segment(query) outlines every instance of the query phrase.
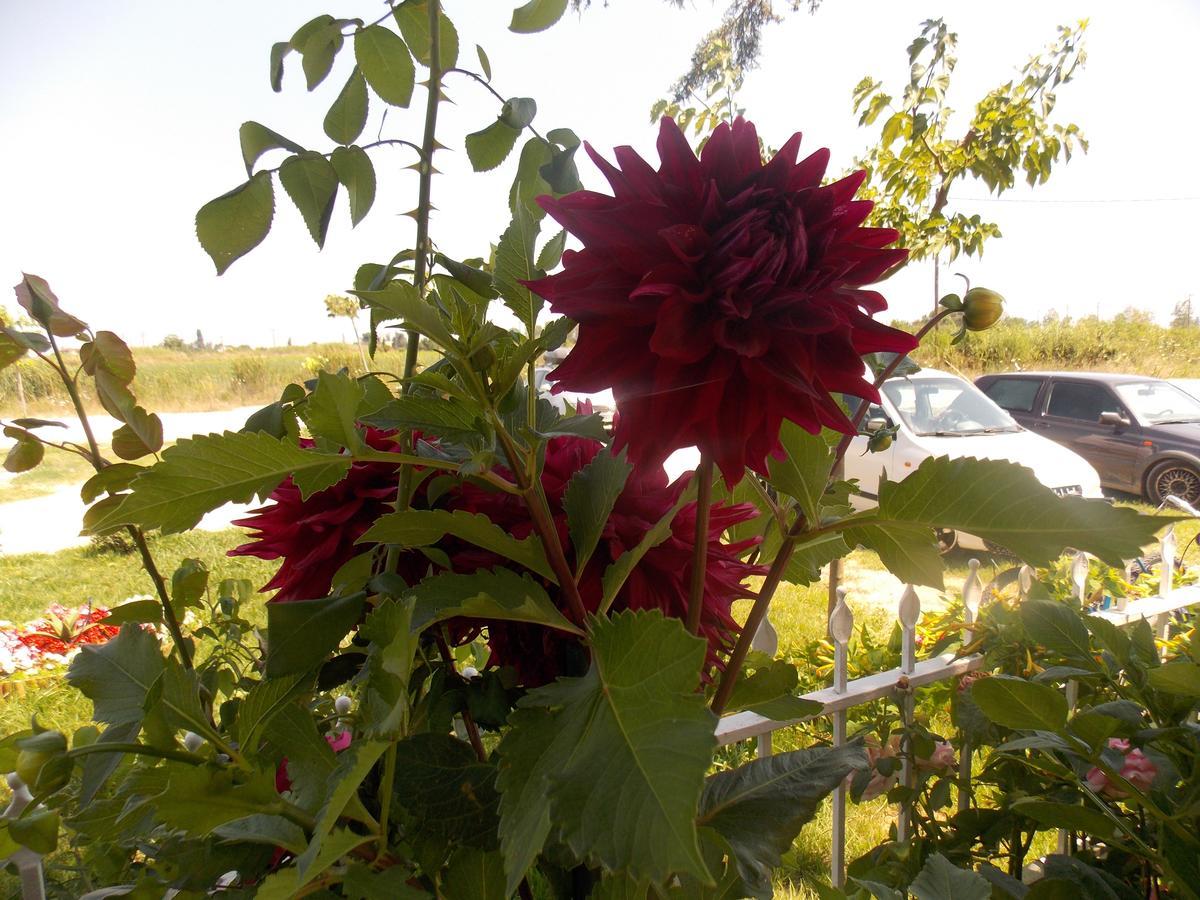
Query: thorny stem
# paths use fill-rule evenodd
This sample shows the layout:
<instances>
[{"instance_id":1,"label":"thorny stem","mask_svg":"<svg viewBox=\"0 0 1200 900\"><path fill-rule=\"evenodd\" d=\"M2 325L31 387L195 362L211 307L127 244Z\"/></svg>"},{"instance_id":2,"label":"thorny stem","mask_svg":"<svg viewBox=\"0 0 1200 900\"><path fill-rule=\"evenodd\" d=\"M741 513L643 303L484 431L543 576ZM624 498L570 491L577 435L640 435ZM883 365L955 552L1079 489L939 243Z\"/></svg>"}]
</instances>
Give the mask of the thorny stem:
<instances>
[{"instance_id":1,"label":"thorny stem","mask_svg":"<svg viewBox=\"0 0 1200 900\"><path fill-rule=\"evenodd\" d=\"M144 534L138 526L130 525L126 527L139 552L143 567L153 582L162 607L164 622L180 655L182 664L186 670L193 670L193 661L180 625L170 601L169 593L146 542ZM70 398L85 435L91 455L91 463L98 474L109 464L103 458L81 399L76 382L68 375L65 363L53 333L47 327L46 331L57 363L56 369Z\"/></svg>"},{"instance_id":2,"label":"thorny stem","mask_svg":"<svg viewBox=\"0 0 1200 900\"><path fill-rule=\"evenodd\" d=\"M690 634L700 635L708 549L708 537L714 469L713 460L705 453L701 458L694 477L698 479L696 520L689 597L686 615L686 627Z\"/></svg>"},{"instance_id":3,"label":"thorny stem","mask_svg":"<svg viewBox=\"0 0 1200 900\"><path fill-rule=\"evenodd\" d=\"M727 705L757 630L766 616L773 596L781 581L799 538L816 534L831 529L817 528L806 531L807 521L803 515L798 515L791 528L787 530L771 567L759 591L722 676L712 703L712 711L719 716ZM837 470L868 409L868 403L863 401L851 419L852 430L843 436L836 449L832 469ZM903 353L897 355L875 378L874 387L878 389L890 378L904 359ZM941 310L929 319L914 336L918 342L940 321L953 311Z\"/></svg>"}]
</instances>

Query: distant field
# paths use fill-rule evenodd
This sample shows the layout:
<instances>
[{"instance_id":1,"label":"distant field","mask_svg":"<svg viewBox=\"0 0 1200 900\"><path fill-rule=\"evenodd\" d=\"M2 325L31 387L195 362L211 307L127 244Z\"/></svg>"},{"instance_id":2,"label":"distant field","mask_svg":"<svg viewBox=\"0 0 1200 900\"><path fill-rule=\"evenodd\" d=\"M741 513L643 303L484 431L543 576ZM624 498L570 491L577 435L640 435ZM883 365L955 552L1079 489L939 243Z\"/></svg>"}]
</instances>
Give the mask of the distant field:
<instances>
[{"instance_id":1,"label":"distant field","mask_svg":"<svg viewBox=\"0 0 1200 900\"><path fill-rule=\"evenodd\" d=\"M355 345L334 343L280 348L233 348L217 351L176 351L158 347L133 349L138 369L134 389L142 405L154 412L169 412L224 409L273 401L286 384L311 379L319 370L336 371L346 366L354 375L364 372L361 358ZM7 418L22 415L62 415L69 412L69 400L47 366L35 359L27 359L0 372L0 416ZM403 367L403 351L380 351L373 360L372 369L399 373ZM90 412L101 412L99 405L89 393L85 399ZM17 380L19 372L27 409L21 409ZM435 360L432 353L421 351L420 360L423 365Z\"/></svg>"}]
</instances>

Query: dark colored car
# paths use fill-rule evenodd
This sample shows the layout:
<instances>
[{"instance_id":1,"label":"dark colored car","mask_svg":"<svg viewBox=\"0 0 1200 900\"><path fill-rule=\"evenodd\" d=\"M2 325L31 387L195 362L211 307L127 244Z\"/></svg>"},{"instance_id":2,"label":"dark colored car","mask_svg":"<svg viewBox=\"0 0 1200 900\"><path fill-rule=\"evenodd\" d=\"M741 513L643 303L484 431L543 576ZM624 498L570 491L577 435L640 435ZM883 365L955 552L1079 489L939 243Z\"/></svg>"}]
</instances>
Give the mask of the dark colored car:
<instances>
[{"instance_id":1,"label":"dark colored car","mask_svg":"<svg viewBox=\"0 0 1200 900\"><path fill-rule=\"evenodd\" d=\"M1020 424L1077 452L1096 468L1104 487L1141 495L1156 504L1172 494L1194 504L1200 501L1200 400L1163 380L1140 376L1099 373L1061 373L1025 372L981 376L975 384Z\"/></svg>"}]
</instances>

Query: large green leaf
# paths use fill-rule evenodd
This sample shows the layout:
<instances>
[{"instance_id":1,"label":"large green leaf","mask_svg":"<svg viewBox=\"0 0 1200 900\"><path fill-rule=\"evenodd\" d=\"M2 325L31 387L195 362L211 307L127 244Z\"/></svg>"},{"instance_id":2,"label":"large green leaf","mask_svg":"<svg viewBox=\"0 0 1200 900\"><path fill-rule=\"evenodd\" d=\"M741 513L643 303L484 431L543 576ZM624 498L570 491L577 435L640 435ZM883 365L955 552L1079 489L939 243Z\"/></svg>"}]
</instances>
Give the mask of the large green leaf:
<instances>
[{"instance_id":1,"label":"large green leaf","mask_svg":"<svg viewBox=\"0 0 1200 900\"><path fill-rule=\"evenodd\" d=\"M536 197L553 193L553 187L543 178L542 169L553 163L554 157L553 149L546 139L539 136L535 136L528 139L523 145L518 164L518 170L510 191L509 200L510 211L515 215L520 208L534 221L540 221L545 213L536 201Z\"/></svg>"},{"instance_id":2,"label":"large green leaf","mask_svg":"<svg viewBox=\"0 0 1200 900\"><path fill-rule=\"evenodd\" d=\"M221 825L255 814L271 813L279 807L279 797L275 789L273 773L267 770L256 770L247 777L230 769L218 769L208 766L199 766L168 760L164 765L167 775L167 788L154 801L155 816L168 826L192 835L204 835Z\"/></svg>"},{"instance_id":3,"label":"large green leaf","mask_svg":"<svg viewBox=\"0 0 1200 900\"><path fill-rule=\"evenodd\" d=\"M768 458L771 485L797 500L800 510L810 524L814 525L820 522L820 508L833 463L833 451L822 434L812 434L789 420L784 420L780 432L780 441L785 453L784 459Z\"/></svg>"},{"instance_id":4,"label":"large green leaf","mask_svg":"<svg viewBox=\"0 0 1200 900\"><path fill-rule=\"evenodd\" d=\"M359 804L358 791L360 786L389 745L386 741L360 741L355 742L339 756L336 764L327 781L325 800L319 813L308 848L296 859L296 868L301 878L320 870L316 864L322 857L322 845L331 835L338 820L351 804Z\"/></svg>"},{"instance_id":5,"label":"large green leaf","mask_svg":"<svg viewBox=\"0 0 1200 900\"><path fill-rule=\"evenodd\" d=\"M1011 676L998 675L974 682L970 689L972 699L990 720L1007 728L1059 732L1067 722L1068 705L1063 693L1047 685L1030 682Z\"/></svg>"},{"instance_id":6,"label":"large green leaf","mask_svg":"<svg viewBox=\"0 0 1200 900\"><path fill-rule=\"evenodd\" d=\"M511 152L521 132L498 119L485 128L467 135L465 139L465 149L475 172L489 171L501 165Z\"/></svg>"},{"instance_id":7,"label":"large green leaf","mask_svg":"<svg viewBox=\"0 0 1200 900\"><path fill-rule=\"evenodd\" d=\"M271 718L269 731L262 732L269 741L271 749L277 758L287 758L286 773L291 782L290 799L310 813L315 813L324 802L327 781L335 766L335 754L319 732L313 714L295 702L282 706Z\"/></svg>"},{"instance_id":8,"label":"large green leaf","mask_svg":"<svg viewBox=\"0 0 1200 900\"><path fill-rule=\"evenodd\" d=\"M995 542L1034 566L1048 566L1067 548L1084 550L1115 566L1136 555L1171 518L1139 513L1134 509L1077 497L1059 497L1037 480L1030 469L1009 461L938 457L926 460L901 482L881 481L878 512L862 516L888 530L895 524L952 528Z\"/></svg>"},{"instance_id":9,"label":"large green leaf","mask_svg":"<svg viewBox=\"0 0 1200 900\"><path fill-rule=\"evenodd\" d=\"M818 714L823 708L821 703L801 698L795 695L799 680L799 673L794 665L784 659L774 659L765 665L761 665L751 673L744 673L738 679L724 710L726 714L748 709L778 722Z\"/></svg>"},{"instance_id":10,"label":"large green leaf","mask_svg":"<svg viewBox=\"0 0 1200 900\"><path fill-rule=\"evenodd\" d=\"M1074 661L1085 662L1089 667L1094 664L1087 628L1080 613L1063 603L1030 597L1021 604L1020 613L1022 622L1029 636L1041 645Z\"/></svg>"},{"instance_id":11,"label":"large green leaf","mask_svg":"<svg viewBox=\"0 0 1200 900\"><path fill-rule=\"evenodd\" d=\"M266 671L269 679L311 670L340 644L343 638L360 619L365 605L365 594L361 592L338 597L272 603L267 605L268 623L268 634Z\"/></svg>"},{"instance_id":12,"label":"large green leaf","mask_svg":"<svg viewBox=\"0 0 1200 900\"><path fill-rule=\"evenodd\" d=\"M447 900L507 900L512 894L504 890L504 869L502 856L496 852L486 852L473 847L463 847L456 850L449 859L445 876L441 884L442 896Z\"/></svg>"},{"instance_id":13,"label":"large green leaf","mask_svg":"<svg viewBox=\"0 0 1200 900\"><path fill-rule=\"evenodd\" d=\"M495 253L495 285L504 303L521 322L527 336L533 338L536 334L537 317L543 306L543 300L520 282L536 279L540 276L534 261L534 250L538 229L537 224L524 207L518 205L511 222L501 238Z\"/></svg>"},{"instance_id":14,"label":"large green leaf","mask_svg":"<svg viewBox=\"0 0 1200 900\"><path fill-rule=\"evenodd\" d=\"M352 225L357 225L365 216L373 205L376 189L376 177L374 167L369 156L360 146L336 147L329 159L339 181L346 190L349 202Z\"/></svg>"},{"instance_id":15,"label":"large green leaf","mask_svg":"<svg viewBox=\"0 0 1200 900\"><path fill-rule=\"evenodd\" d=\"M240 145L248 177L252 175L255 163L265 153L273 149L285 149L293 153L302 153L306 149L295 142L255 121L247 121L242 124L239 130Z\"/></svg>"},{"instance_id":16,"label":"large green leaf","mask_svg":"<svg viewBox=\"0 0 1200 900\"><path fill-rule=\"evenodd\" d=\"M331 20L306 32L306 39L300 40L294 35L291 43L302 54L302 66L306 79L306 86L309 91L314 90L330 72L335 58L344 43L344 39L339 24Z\"/></svg>"},{"instance_id":17,"label":"large green leaf","mask_svg":"<svg viewBox=\"0 0 1200 900\"><path fill-rule=\"evenodd\" d=\"M472 618L524 622L541 625L578 635L584 634L560 612L542 586L536 581L505 568L498 567L492 571L481 570L472 574L441 574L427 578L411 589L410 594L417 598L412 627L422 629L435 622L462 616Z\"/></svg>"},{"instance_id":18,"label":"large green leaf","mask_svg":"<svg viewBox=\"0 0 1200 900\"><path fill-rule=\"evenodd\" d=\"M317 387L298 411L313 436L324 438L353 451L361 447L363 443L357 427L357 414L365 395L364 384L344 373L330 373L322 371L318 375Z\"/></svg>"},{"instance_id":19,"label":"large green leaf","mask_svg":"<svg viewBox=\"0 0 1200 900\"><path fill-rule=\"evenodd\" d=\"M157 640L153 634L135 625L124 625L116 637L102 644L84 644L65 675L68 683L89 698L94 703L94 719L113 726L142 721L146 699L150 689L162 674L165 663Z\"/></svg>"},{"instance_id":20,"label":"large green leaf","mask_svg":"<svg viewBox=\"0 0 1200 900\"><path fill-rule=\"evenodd\" d=\"M294 900L309 883L359 846L377 839L371 835L364 835L344 827L339 827L331 831L320 840L314 840L306 851L297 858L305 860L304 870L297 866L289 866L277 869L265 878L255 890L254 897L258 900ZM410 895L399 893L392 896L401 900Z\"/></svg>"},{"instance_id":21,"label":"large green leaf","mask_svg":"<svg viewBox=\"0 0 1200 900\"><path fill-rule=\"evenodd\" d=\"M399 545L403 547L422 547L434 544L449 534L512 560L553 582L555 577L539 540L533 536L519 540L495 524L485 515L462 510L453 511L408 509L380 517L360 539L360 543L374 542Z\"/></svg>"},{"instance_id":22,"label":"large green leaf","mask_svg":"<svg viewBox=\"0 0 1200 900\"><path fill-rule=\"evenodd\" d=\"M711 881L699 848L695 815L715 743L715 719L695 689L705 653L705 642L688 634L680 622L653 612L625 612L608 619L592 619L592 662L586 676L562 679L527 693L511 720L514 725L499 745L502 837L509 888L515 888L553 826L576 856L612 870L626 870L634 878L661 882L672 874L690 874L705 882Z\"/></svg>"},{"instance_id":23,"label":"large green leaf","mask_svg":"<svg viewBox=\"0 0 1200 900\"><path fill-rule=\"evenodd\" d=\"M1021 799L1013 803L1011 809L1015 812L1026 816L1043 825L1054 828L1062 828L1081 831L1102 840L1109 840L1115 836L1116 828L1113 820L1103 813L1091 807L1047 801L1036 797Z\"/></svg>"},{"instance_id":24,"label":"large green leaf","mask_svg":"<svg viewBox=\"0 0 1200 900\"><path fill-rule=\"evenodd\" d=\"M396 774L394 798L414 818L421 833L434 835L448 840L470 844L485 849L495 847L496 839L498 797L494 784L496 770L493 765L479 762L471 746L449 735L426 733L413 736L396 744Z\"/></svg>"},{"instance_id":25,"label":"large green leaf","mask_svg":"<svg viewBox=\"0 0 1200 900\"><path fill-rule=\"evenodd\" d=\"M513 31L519 33L534 33L547 29L556 23L562 16L567 8L568 0L530 0L522 6L514 10L509 28Z\"/></svg>"},{"instance_id":26,"label":"large green leaf","mask_svg":"<svg viewBox=\"0 0 1200 900\"><path fill-rule=\"evenodd\" d=\"M1187 697L1200 698L1200 664L1185 660L1179 660L1150 670L1147 674L1147 680L1150 686L1156 690Z\"/></svg>"},{"instance_id":27,"label":"large green leaf","mask_svg":"<svg viewBox=\"0 0 1200 900\"><path fill-rule=\"evenodd\" d=\"M133 524L170 533L191 529L208 512L230 502L248 502L254 495L264 500L287 475L295 475L305 497L334 483L346 474L352 461L344 455L308 451L263 433L237 433L229 432L183 439L164 451L162 461L140 474L132 484L133 492L93 521L84 520L89 533L100 533L119 525Z\"/></svg>"},{"instance_id":28,"label":"large green leaf","mask_svg":"<svg viewBox=\"0 0 1200 900\"><path fill-rule=\"evenodd\" d=\"M745 892L751 896L768 898L772 896L771 875L804 825L812 818L823 799L845 780L847 774L867 769L867 755L860 745L850 745L837 748L809 748L762 758L735 769L723 771L708 778L700 803L699 824L714 828L729 844L736 858Z\"/></svg>"},{"instance_id":29,"label":"large green leaf","mask_svg":"<svg viewBox=\"0 0 1200 900\"><path fill-rule=\"evenodd\" d=\"M352 144L361 133L366 123L368 112L368 97L365 80L362 71L356 66L352 71L345 85L326 114L323 125L326 134L337 143L345 145Z\"/></svg>"},{"instance_id":30,"label":"large green leaf","mask_svg":"<svg viewBox=\"0 0 1200 900\"><path fill-rule=\"evenodd\" d=\"M992 896L992 888L988 881L976 873L968 869L960 869L938 852L928 858L923 868L909 887L909 891L918 900L989 900Z\"/></svg>"},{"instance_id":31,"label":"large green leaf","mask_svg":"<svg viewBox=\"0 0 1200 900\"><path fill-rule=\"evenodd\" d=\"M307 843L303 831L295 824L281 816L259 813L232 820L216 827L213 832L214 836L224 841L256 843L274 847L281 847L296 855L304 851Z\"/></svg>"},{"instance_id":32,"label":"large green leaf","mask_svg":"<svg viewBox=\"0 0 1200 900\"><path fill-rule=\"evenodd\" d=\"M280 180L285 190L299 211L313 239L319 247L323 247L333 207L338 185L337 175L328 159L314 151L289 157L279 169Z\"/></svg>"},{"instance_id":33,"label":"large green leaf","mask_svg":"<svg viewBox=\"0 0 1200 900\"><path fill-rule=\"evenodd\" d=\"M600 451L588 464L573 475L563 496L563 505L567 518L576 571L582 572L598 543L614 506L624 487L632 468L623 454L614 455L606 449Z\"/></svg>"},{"instance_id":34,"label":"large green leaf","mask_svg":"<svg viewBox=\"0 0 1200 900\"><path fill-rule=\"evenodd\" d=\"M9 329L5 328L0 331L0 370L5 368L19 360L27 353L29 348L10 334Z\"/></svg>"},{"instance_id":35,"label":"large green leaf","mask_svg":"<svg viewBox=\"0 0 1200 900\"><path fill-rule=\"evenodd\" d=\"M246 753L255 754L262 738L264 730L270 722L307 684L301 672L283 677L271 678L257 682L247 693L239 705L235 728L235 733L238 744Z\"/></svg>"},{"instance_id":36,"label":"large green leaf","mask_svg":"<svg viewBox=\"0 0 1200 900\"><path fill-rule=\"evenodd\" d=\"M224 273L232 263L261 243L270 230L274 211L274 194L270 173L261 172L252 176L247 182L204 205L197 213L195 224L197 236L204 250L212 259L219 275Z\"/></svg>"},{"instance_id":37,"label":"large green leaf","mask_svg":"<svg viewBox=\"0 0 1200 900\"><path fill-rule=\"evenodd\" d=\"M379 25L371 25L355 34L355 52L358 63L367 82L379 97L391 106L407 107L411 101L415 80L415 68L407 46L402 38L389 29Z\"/></svg>"},{"instance_id":38,"label":"large green leaf","mask_svg":"<svg viewBox=\"0 0 1200 900\"><path fill-rule=\"evenodd\" d=\"M441 437L454 443L473 444L479 441L481 431L486 427L483 408L473 402L449 398L438 398L410 395L405 395L391 401L367 419L372 424L393 428L415 429L426 435Z\"/></svg>"},{"instance_id":39,"label":"large green leaf","mask_svg":"<svg viewBox=\"0 0 1200 900\"><path fill-rule=\"evenodd\" d=\"M446 323L436 309L422 298L413 284L395 280L389 282L381 289L349 292L386 312L387 318L402 319L406 327L415 330L443 348L453 348L456 342Z\"/></svg>"},{"instance_id":40,"label":"large green leaf","mask_svg":"<svg viewBox=\"0 0 1200 900\"><path fill-rule=\"evenodd\" d=\"M46 280L40 276L22 272L22 280L13 288L19 305L28 312L31 318L49 331L53 335L61 337L71 337L87 330L87 325L76 317L62 310L58 299ZM19 341L32 348L43 340L40 335L34 336L28 333L11 331L7 332Z\"/></svg>"},{"instance_id":41,"label":"large green leaf","mask_svg":"<svg viewBox=\"0 0 1200 900\"><path fill-rule=\"evenodd\" d=\"M406 0L396 8L394 15L402 35L413 55L422 65L429 66L431 62L431 33L429 25L429 10L427 0ZM439 10L439 66L442 71L455 66L457 62L459 41L457 31L444 12Z\"/></svg>"}]
</instances>

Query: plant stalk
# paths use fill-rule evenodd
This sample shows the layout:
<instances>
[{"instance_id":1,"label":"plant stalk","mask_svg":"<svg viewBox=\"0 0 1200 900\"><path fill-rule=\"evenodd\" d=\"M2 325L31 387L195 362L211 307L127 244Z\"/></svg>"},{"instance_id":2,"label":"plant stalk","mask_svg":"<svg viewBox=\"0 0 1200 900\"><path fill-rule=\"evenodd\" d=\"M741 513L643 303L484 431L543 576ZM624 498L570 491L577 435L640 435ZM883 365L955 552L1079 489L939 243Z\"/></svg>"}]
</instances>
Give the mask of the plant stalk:
<instances>
[{"instance_id":1,"label":"plant stalk","mask_svg":"<svg viewBox=\"0 0 1200 900\"><path fill-rule=\"evenodd\" d=\"M686 627L690 634L700 635L707 565L708 544L714 465L713 460L703 453L694 477L699 479L697 487L697 504L692 566L688 606L686 614Z\"/></svg>"}]
</instances>

